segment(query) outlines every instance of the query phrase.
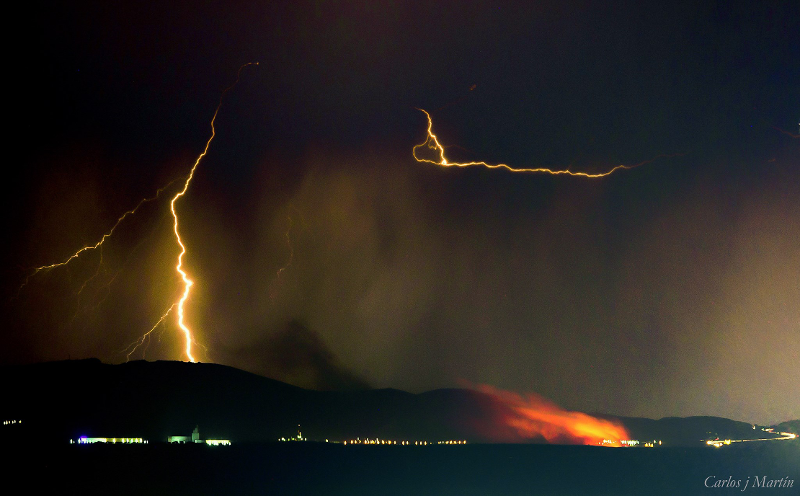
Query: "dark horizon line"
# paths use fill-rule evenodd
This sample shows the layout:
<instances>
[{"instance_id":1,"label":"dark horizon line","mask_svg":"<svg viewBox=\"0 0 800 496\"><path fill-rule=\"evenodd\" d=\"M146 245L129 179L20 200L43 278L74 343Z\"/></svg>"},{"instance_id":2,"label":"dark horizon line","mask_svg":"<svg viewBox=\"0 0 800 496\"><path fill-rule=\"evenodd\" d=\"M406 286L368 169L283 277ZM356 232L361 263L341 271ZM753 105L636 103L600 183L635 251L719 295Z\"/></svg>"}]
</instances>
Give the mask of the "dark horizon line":
<instances>
[{"instance_id":1,"label":"dark horizon line","mask_svg":"<svg viewBox=\"0 0 800 496\"><path fill-rule=\"evenodd\" d=\"M96 357L54 360L13 364L0 364L0 367L21 367L76 362L96 363L101 365L116 366L138 363L180 363L190 365L210 365L227 368L279 383L294 388L306 391L323 392L359 392L382 391L397 391L402 393L416 396L431 393L437 391L458 390L476 392L480 391L466 387L450 387L436 388L418 393L414 393L393 387L360 389L356 390L336 390L312 389L296 385L277 379L229 365L212 362L173 360L160 359L156 360L139 359L118 363L107 363ZM749 421L732 419L715 415L691 415L683 417L671 415L657 418L621 415L601 412L593 412L573 410L569 410L600 418L604 418L648 420L656 422L673 419L713 418L748 423L757 427L774 427L783 423L800 421L800 417L796 419L792 418L768 424L763 424Z\"/></svg>"}]
</instances>

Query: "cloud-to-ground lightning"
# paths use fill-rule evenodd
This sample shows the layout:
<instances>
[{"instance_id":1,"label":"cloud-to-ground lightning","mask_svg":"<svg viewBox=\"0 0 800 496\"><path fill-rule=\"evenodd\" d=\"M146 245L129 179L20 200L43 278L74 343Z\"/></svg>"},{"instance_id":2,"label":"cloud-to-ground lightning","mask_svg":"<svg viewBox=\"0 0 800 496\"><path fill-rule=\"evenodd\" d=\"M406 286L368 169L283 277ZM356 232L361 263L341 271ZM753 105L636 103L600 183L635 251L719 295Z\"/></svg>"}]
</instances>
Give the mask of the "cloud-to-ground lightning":
<instances>
[{"instance_id":1,"label":"cloud-to-ground lightning","mask_svg":"<svg viewBox=\"0 0 800 496\"><path fill-rule=\"evenodd\" d=\"M258 62L248 62L239 67L236 80L221 93L219 101L210 123L211 134L206 143L204 148L195 161L185 179L181 190L173 196L170 202L170 210L173 217L173 231L180 250L177 261L176 269L184 285L184 289L178 301L169 306L156 323L142 336L125 349L128 359L165 320L177 306L178 324L185 339L185 353L189 361L196 362L192 350L192 345L196 343L191 330L185 322L185 305L190 293L193 282L183 268L183 258L186 253L186 247L180 237L178 215L175 208L176 202L186 194L190 183L198 166L207 153L210 145L216 135L215 122L226 93L238 84L243 68L252 65L258 65ZM160 198L158 197L176 181L172 181L158 190L154 196L142 199L135 207L122 214L108 232L104 234L96 243L87 245L79 249L63 261L37 267L27 276L19 288L18 293L27 285L32 277L40 273L66 265L80 257L84 254L98 249L102 251L102 246L114 233L126 218L135 214L142 205ZM80 287L78 294L84 289L87 283L97 275L96 273Z\"/></svg>"},{"instance_id":2,"label":"cloud-to-ground lightning","mask_svg":"<svg viewBox=\"0 0 800 496\"><path fill-rule=\"evenodd\" d=\"M426 115L428 122L426 142L414 146L412 153L416 161L430 163L444 167L461 167L480 166L491 169L505 169L511 172L536 173L544 173L554 175L566 175L590 178L598 178L607 176L621 169L631 169L639 167L660 158L674 157L682 154L659 155L649 160L630 165L620 164L604 172L596 173L591 173L561 169L553 169L541 167L537 168L515 168L505 164L491 164L482 161L460 162L451 162L445 156L445 150L438 138L432 131L432 119L429 113L423 109L418 109ZM437 161L427 158L422 158L417 155L417 150L421 148L427 148L439 157Z\"/></svg>"},{"instance_id":3,"label":"cloud-to-ground lightning","mask_svg":"<svg viewBox=\"0 0 800 496\"><path fill-rule=\"evenodd\" d=\"M176 269L184 284L184 289L179 301L168 310L160 319L160 323L176 305L178 312L178 324L185 337L185 353L190 362L196 361L192 353L192 345L195 341L191 330L185 323L185 304L189 296L191 288L194 283L183 269L183 258L186 253L186 248L179 234L179 221L175 206L177 200L184 196L198 166L207 153L210 145L216 135L215 122L226 93L238 84L243 69L250 65L258 65L258 62L251 62L241 65L238 71L236 80L221 93L219 102L216 108L210 123L211 134L204 148L195 161L185 181L182 189L172 199L170 203L170 209L174 220L173 225L173 231L180 249L177 262ZM158 322L149 333L158 325Z\"/></svg>"}]
</instances>

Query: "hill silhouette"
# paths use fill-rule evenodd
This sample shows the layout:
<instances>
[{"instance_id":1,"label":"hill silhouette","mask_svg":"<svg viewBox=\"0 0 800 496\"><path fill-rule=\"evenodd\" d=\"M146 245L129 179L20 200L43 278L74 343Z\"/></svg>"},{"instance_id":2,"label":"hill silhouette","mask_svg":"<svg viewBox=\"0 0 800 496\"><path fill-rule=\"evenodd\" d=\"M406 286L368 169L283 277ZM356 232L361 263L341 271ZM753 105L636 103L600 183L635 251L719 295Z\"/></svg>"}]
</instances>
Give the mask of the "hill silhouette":
<instances>
[{"instance_id":1,"label":"hill silhouette","mask_svg":"<svg viewBox=\"0 0 800 496\"><path fill-rule=\"evenodd\" d=\"M267 442L296 435L299 423L304 437L316 441L373 438L435 441L461 438L470 442L495 442L498 425L498 406L488 394L466 389L442 389L416 394L393 389L350 391L318 391L305 389L222 365L165 361L137 361L116 365L103 364L97 358L0 367L7 392L1 414L4 419L20 419L24 422L11 434L44 443L62 443L80 436L139 437L154 441L165 441L169 435L189 435L197 424L203 438L222 438L238 442ZM605 418L618 418L635 438L643 441L658 439L669 445L699 445L704 438L743 439L764 436L764 432L747 423L716 417L665 418L659 420L599 415Z\"/></svg>"}]
</instances>

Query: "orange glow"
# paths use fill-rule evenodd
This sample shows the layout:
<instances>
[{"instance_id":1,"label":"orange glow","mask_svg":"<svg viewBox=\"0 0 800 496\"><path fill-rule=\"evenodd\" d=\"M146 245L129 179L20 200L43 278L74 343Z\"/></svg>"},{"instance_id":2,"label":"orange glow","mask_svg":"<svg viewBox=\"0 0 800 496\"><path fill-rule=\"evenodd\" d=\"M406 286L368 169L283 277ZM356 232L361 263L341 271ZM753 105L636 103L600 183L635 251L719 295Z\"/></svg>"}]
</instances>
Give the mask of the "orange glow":
<instances>
[{"instance_id":1,"label":"orange glow","mask_svg":"<svg viewBox=\"0 0 800 496\"><path fill-rule=\"evenodd\" d=\"M513 392L500 390L488 385L480 385L477 390L491 397L494 402L495 409L500 418L496 420L504 427L508 427L513 435L514 439L504 439L521 442L542 438L551 443L580 444L588 445L621 446L621 440L631 438L625 428L618 422L593 417L584 413L564 410L553 403L535 394L521 395Z\"/></svg>"},{"instance_id":2,"label":"orange glow","mask_svg":"<svg viewBox=\"0 0 800 496\"><path fill-rule=\"evenodd\" d=\"M426 162L445 167L458 167L481 166L491 169L496 169L500 168L505 169L511 172L542 173L554 175L562 175L577 176L589 178L598 178L607 176L621 169L632 169L654 161L659 158L679 156L683 154L659 155L652 159L631 165L620 164L604 172L598 173L592 173L571 171L567 169L557 170L546 168L514 168L506 164L490 164L482 161L464 162L451 162L445 157L444 148L439 141L437 137L432 131L432 120L430 114L426 111L422 109L417 109L424 113L428 120L427 137L426 141L418 145L414 146L412 153L415 159L419 162ZM420 158L417 154L417 150L421 148L427 148L438 156L438 160L433 160L426 158Z\"/></svg>"}]
</instances>

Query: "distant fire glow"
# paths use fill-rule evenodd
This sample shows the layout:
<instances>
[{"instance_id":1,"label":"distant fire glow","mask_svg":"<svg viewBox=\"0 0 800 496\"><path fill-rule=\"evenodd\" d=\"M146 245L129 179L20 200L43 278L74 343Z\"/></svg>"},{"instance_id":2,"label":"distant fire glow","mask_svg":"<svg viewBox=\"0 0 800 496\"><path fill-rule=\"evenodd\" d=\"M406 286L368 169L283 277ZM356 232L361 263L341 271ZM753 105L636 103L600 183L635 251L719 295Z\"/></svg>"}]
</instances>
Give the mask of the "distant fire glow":
<instances>
[{"instance_id":1,"label":"distant fire glow","mask_svg":"<svg viewBox=\"0 0 800 496\"><path fill-rule=\"evenodd\" d=\"M487 385L480 385L477 390L490 396L495 403L496 411L499 416L495 421L501 423L500 427L507 427L512 435L500 435L514 438L502 440L522 442L539 439L543 439L550 443L614 446L622 446L622 441L631 438L625 428L620 423L593 417L584 413L564 410L553 403L534 394L521 395L513 392L500 390Z\"/></svg>"}]
</instances>

